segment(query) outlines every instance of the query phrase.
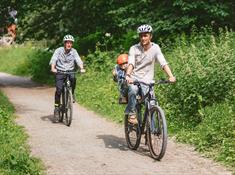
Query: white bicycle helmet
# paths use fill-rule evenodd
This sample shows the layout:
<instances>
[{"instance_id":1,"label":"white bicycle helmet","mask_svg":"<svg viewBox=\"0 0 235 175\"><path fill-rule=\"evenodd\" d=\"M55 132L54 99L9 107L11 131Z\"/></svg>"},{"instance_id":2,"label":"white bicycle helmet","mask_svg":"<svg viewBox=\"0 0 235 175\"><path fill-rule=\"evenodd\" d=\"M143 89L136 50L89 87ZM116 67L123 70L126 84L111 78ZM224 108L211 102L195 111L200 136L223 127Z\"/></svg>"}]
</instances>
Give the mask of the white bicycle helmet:
<instances>
[{"instance_id":1,"label":"white bicycle helmet","mask_svg":"<svg viewBox=\"0 0 235 175\"><path fill-rule=\"evenodd\" d=\"M137 31L138 34L143 33L147 33L145 32L152 33L152 29L153 30L151 26L146 24L139 26L137 30Z\"/></svg>"},{"instance_id":2,"label":"white bicycle helmet","mask_svg":"<svg viewBox=\"0 0 235 175\"><path fill-rule=\"evenodd\" d=\"M74 42L74 37L71 35L65 35L63 39L63 42L67 41L71 41Z\"/></svg>"}]
</instances>

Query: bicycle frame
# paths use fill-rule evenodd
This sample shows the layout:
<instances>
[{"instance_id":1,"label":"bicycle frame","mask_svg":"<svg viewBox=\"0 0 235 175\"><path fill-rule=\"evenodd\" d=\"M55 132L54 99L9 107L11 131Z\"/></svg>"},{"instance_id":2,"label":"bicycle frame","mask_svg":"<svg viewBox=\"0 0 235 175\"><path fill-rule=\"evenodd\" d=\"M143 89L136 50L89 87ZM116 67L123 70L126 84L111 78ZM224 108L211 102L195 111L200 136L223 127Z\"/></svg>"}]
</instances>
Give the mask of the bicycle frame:
<instances>
[{"instance_id":1,"label":"bicycle frame","mask_svg":"<svg viewBox=\"0 0 235 175\"><path fill-rule=\"evenodd\" d=\"M164 156L166 150L167 142L167 126L164 112L159 105L154 93L153 88L156 83L147 84L143 82L139 82L136 80L133 84L138 86L138 91L137 95L139 95L142 97L140 99L136 98L137 102L136 105L136 109L138 124L134 124L129 121L128 115L125 115L125 124L124 122L125 134L126 139L129 149L136 150L139 146L141 139L141 135L145 133L145 144L148 145L151 155L154 159L159 160ZM157 84L171 83L169 81L165 80L160 80ZM143 95L144 85L148 87L146 94ZM155 146L157 142L157 147ZM142 111L141 109L144 107Z\"/></svg>"},{"instance_id":2,"label":"bicycle frame","mask_svg":"<svg viewBox=\"0 0 235 175\"><path fill-rule=\"evenodd\" d=\"M68 93L71 88L71 81L69 79L69 74L66 74L66 78L63 84L62 97L62 108L63 112L65 112L67 103Z\"/></svg>"},{"instance_id":3,"label":"bicycle frame","mask_svg":"<svg viewBox=\"0 0 235 175\"><path fill-rule=\"evenodd\" d=\"M58 71L58 74L62 74L66 75L65 82L64 80L63 88L71 88L71 81L69 79L69 75L78 73L76 72L74 72L70 71L72 72L68 71Z\"/></svg>"},{"instance_id":4,"label":"bicycle frame","mask_svg":"<svg viewBox=\"0 0 235 175\"><path fill-rule=\"evenodd\" d=\"M155 84L155 83L153 83L147 84L143 82L135 81L134 84L138 86L140 96L142 97L140 101L137 100L137 104L136 107L138 111L139 116L138 117L138 121L140 125L141 134L142 133L144 133L145 128L148 115L149 116L150 116L149 114L152 106L157 105L155 106L159 106L159 103L156 96L155 95L153 88ZM141 83L142 84L149 87L149 88L148 92L144 95L141 87ZM156 83L158 84L163 84L172 83L167 80L160 80ZM144 102L145 109L144 113L143 117L144 115L143 121L142 119L141 108L143 105ZM152 127L154 126L150 126L151 128L151 130L156 129ZM152 100L154 103L155 104L151 104ZM149 123L151 123L150 120ZM160 123L157 124L160 125ZM159 123L159 120L158 121Z\"/></svg>"},{"instance_id":5,"label":"bicycle frame","mask_svg":"<svg viewBox=\"0 0 235 175\"><path fill-rule=\"evenodd\" d=\"M147 85L149 88L148 92L144 95L143 94L142 89L140 84L142 83L137 83L137 85L139 89L140 92L139 92L141 96L142 97L140 101L137 100L137 104L136 106L137 110L140 110L136 113L140 114L138 116L138 121L140 125L141 133L144 133L145 128L147 119L148 115L149 117L149 112L151 108L150 102L153 101L154 101L154 104L159 104L155 102L157 101L156 100L153 89L154 85L155 84L150 84L150 85L143 83L141 84ZM143 117L144 116L142 120L141 108L144 106L145 108L144 113Z\"/></svg>"},{"instance_id":6,"label":"bicycle frame","mask_svg":"<svg viewBox=\"0 0 235 175\"><path fill-rule=\"evenodd\" d=\"M61 99L59 121L62 122L63 122L64 116L65 114L65 121L67 126L70 126L72 119L72 112L73 114L72 105L72 90L70 78L69 76L75 72L58 72L59 74L63 74L65 75L65 79L63 83L62 94Z\"/></svg>"}]
</instances>

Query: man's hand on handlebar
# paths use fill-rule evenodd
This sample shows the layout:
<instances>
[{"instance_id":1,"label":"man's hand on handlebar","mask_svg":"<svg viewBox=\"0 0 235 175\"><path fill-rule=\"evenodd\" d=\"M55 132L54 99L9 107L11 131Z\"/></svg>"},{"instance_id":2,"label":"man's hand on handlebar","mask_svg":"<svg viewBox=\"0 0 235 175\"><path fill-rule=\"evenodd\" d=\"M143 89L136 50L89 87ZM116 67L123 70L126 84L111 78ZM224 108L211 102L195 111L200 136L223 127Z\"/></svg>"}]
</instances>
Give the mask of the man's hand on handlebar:
<instances>
[{"instance_id":1,"label":"man's hand on handlebar","mask_svg":"<svg viewBox=\"0 0 235 175\"><path fill-rule=\"evenodd\" d=\"M82 73L85 73L86 71L86 70L82 68L83 69L80 69L81 74Z\"/></svg>"},{"instance_id":2,"label":"man's hand on handlebar","mask_svg":"<svg viewBox=\"0 0 235 175\"><path fill-rule=\"evenodd\" d=\"M133 79L128 75L127 74L125 78L128 84L132 84L133 83Z\"/></svg>"},{"instance_id":3,"label":"man's hand on handlebar","mask_svg":"<svg viewBox=\"0 0 235 175\"><path fill-rule=\"evenodd\" d=\"M53 68L52 67L51 72L56 73L57 73L57 69Z\"/></svg>"},{"instance_id":4,"label":"man's hand on handlebar","mask_svg":"<svg viewBox=\"0 0 235 175\"><path fill-rule=\"evenodd\" d=\"M170 83L175 83L176 81L176 79L173 75L172 77L168 77L170 78L168 79Z\"/></svg>"}]
</instances>

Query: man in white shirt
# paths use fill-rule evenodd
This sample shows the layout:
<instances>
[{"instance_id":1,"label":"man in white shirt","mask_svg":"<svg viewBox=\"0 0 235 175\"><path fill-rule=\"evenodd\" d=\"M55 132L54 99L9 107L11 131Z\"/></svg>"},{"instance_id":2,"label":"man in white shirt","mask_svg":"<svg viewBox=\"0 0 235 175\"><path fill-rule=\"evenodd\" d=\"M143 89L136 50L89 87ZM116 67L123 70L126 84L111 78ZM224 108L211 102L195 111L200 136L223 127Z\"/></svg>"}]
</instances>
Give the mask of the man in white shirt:
<instances>
[{"instance_id":1,"label":"man in white shirt","mask_svg":"<svg viewBox=\"0 0 235 175\"><path fill-rule=\"evenodd\" d=\"M134 79L148 84L154 79L154 65L156 62L160 64L161 67L168 76L170 82L175 83L176 79L173 75L169 66L165 59L164 55L163 55L159 46L151 41L152 37L152 27L149 25L141 25L137 30L140 39L140 43L137 44L132 46L129 51L129 56L128 61L129 65L126 74L126 79L129 84L128 97L128 104L125 111L129 118L129 122L134 123L132 124L137 124L138 122L136 115L135 107L136 105L136 96L138 91L138 87L137 86L132 84ZM144 90L147 91L146 87L142 89L146 89ZM143 92L144 94L147 92Z\"/></svg>"}]
</instances>

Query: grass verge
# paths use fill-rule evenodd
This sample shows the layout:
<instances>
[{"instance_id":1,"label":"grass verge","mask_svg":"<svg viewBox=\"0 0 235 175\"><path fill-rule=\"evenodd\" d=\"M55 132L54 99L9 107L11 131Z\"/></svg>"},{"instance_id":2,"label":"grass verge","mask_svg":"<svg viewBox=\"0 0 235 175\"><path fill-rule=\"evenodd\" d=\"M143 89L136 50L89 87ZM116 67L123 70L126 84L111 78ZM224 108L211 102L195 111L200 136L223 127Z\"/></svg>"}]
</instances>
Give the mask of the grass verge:
<instances>
[{"instance_id":1,"label":"grass verge","mask_svg":"<svg viewBox=\"0 0 235 175\"><path fill-rule=\"evenodd\" d=\"M7 175L23 175L27 174L34 175L39 175L43 174L44 170L42 162L38 159L30 155L30 151L27 142L27 136L23 128L23 127L17 125L14 121L15 116L13 115L14 111L13 106L9 103L8 99L4 96L2 92L0 92L0 174Z\"/></svg>"}]
</instances>

